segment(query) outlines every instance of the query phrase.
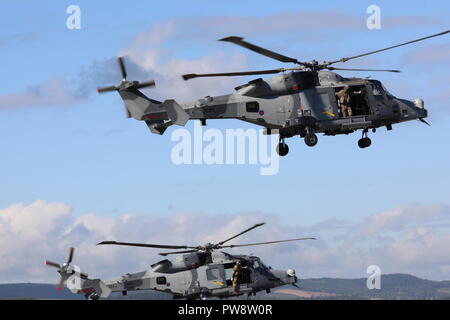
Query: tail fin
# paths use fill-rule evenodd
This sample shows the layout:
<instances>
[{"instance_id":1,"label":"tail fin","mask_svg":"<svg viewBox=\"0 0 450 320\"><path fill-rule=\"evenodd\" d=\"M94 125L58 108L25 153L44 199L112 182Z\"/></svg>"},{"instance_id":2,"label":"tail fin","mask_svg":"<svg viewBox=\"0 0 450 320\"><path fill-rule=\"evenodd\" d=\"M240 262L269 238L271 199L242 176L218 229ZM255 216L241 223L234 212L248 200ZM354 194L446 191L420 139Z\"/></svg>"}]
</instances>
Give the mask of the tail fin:
<instances>
[{"instance_id":1,"label":"tail fin","mask_svg":"<svg viewBox=\"0 0 450 320\"><path fill-rule=\"evenodd\" d=\"M165 100L162 105L162 107L166 112L168 117L172 123L176 125L183 126L186 124L190 117L189 116L183 108L174 100Z\"/></svg>"},{"instance_id":2,"label":"tail fin","mask_svg":"<svg viewBox=\"0 0 450 320\"><path fill-rule=\"evenodd\" d=\"M159 101L153 100L144 95L144 94L135 88L131 87L130 88L124 89L118 91L124 102L127 110L132 117L137 120L144 120L144 116L146 113L157 112L161 112L161 102Z\"/></svg>"}]
</instances>

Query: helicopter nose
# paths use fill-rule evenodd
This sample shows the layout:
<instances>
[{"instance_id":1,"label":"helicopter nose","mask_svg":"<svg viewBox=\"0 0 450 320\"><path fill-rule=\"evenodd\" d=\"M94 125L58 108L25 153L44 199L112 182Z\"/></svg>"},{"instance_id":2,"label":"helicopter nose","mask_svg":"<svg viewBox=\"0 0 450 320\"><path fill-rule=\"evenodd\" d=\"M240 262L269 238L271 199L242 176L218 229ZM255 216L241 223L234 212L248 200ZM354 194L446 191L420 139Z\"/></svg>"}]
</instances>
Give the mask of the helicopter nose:
<instances>
[{"instance_id":1,"label":"helicopter nose","mask_svg":"<svg viewBox=\"0 0 450 320\"><path fill-rule=\"evenodd\" d=\"M403 99L395 99L398 104L400 108L401 116L401 120L399 121L406 121L414 119L422 119L427 117L428 116L428 112L427 111L424 107L424 103L422 99L417 99L414 101L407 100Z\"/></svg>"},{"instance_id":2,"label":"helicopter nose","mask_svg":"<svg viewBox=\"0 0 450 320\"><path fill-rule=\"evenodd\" d=\"M298 281L297 280L296 274L294 269L287 269L284 274L282 278L282 282L283 282L286 284L294 284Z\"/></svg>"},{"instance_id":3,"label":"helicopter nose","mask_svg":"<svg viewBox=\"0 0 450 320\"><path fill-rule=\"evenodd\" d=\"M286 272L289 281L288 282L293 284L294 286L298 281L298 277L297 279L296 273L294 269L288 269Z\"/></svg>"}]
</instances>

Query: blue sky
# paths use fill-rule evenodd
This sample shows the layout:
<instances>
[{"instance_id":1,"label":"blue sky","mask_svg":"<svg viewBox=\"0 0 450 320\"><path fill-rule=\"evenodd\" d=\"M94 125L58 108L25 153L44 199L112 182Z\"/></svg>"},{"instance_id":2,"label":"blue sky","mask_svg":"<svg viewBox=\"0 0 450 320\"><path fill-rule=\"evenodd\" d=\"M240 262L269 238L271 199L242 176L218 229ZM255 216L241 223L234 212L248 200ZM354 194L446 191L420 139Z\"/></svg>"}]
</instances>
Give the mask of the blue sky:
<instances>
[{"instance_id":1,"label":"blue sky","mask_svg":"<svg viewBox=\"0 0 450 320\"><path fill-rule=\"evenodd\" d=\"M99 96L95 92L97 85L114 84L120 80L115 64L111 64L112 59L125 52L135 57L156 51L158 70L135 61L130 63L129 79L155 76L163 84L145 92L156 99L174 98L178 100L232 92L233 87L252 78L218 80L216 86L194 80L181 90L163 72L178 73L169 66L195 67L205 60L215 70L232 71L234 66L251 69L282 67L279 63L232 45L214 40L231 35L244 36L250 41L300 59L327 60L369 51L447 30L450 5L447 1L434 1L432 5L423 1L347 1L343 3L284 1L177 1L155 2L134 1L120 2L80 1L17 1L1 4L2 18L0 33L3 81L0 90L0 209L18 203L29 204L38 199L70 204L76 217L90 212L106 217L134 213L155 217L168 217L180 212L202 213L208 216L262 212L275 215L285 224L313 225L329 219L360 220L367 216L404 205L450 205L449 103L448 86L450 61L449 35L349 62L344 66L402 69L400 74L341 73L345 75L366 76L381 80L394 95L411 100L422 97L429 111L431 127L415 122L400 124L389 132L382 128L372 136L371 148L360 150L356 145L360 132L348 136L320 137L316 148L308 148L297 136L289 140L290 154L281 160L279 175L259 176L259 167L250 165L233 166L175 165L170 161L170 152L175 143L170 141L171 127L164 136L151 135L145 124L126 118L120 98L116 93ZM366 8L373 3L381 7L382 29L368 31ZM66 9L71 3L81 7L81 30L68 30ZM237 121L210 121L207 127L227 128L252 127ZM168 33L155 43L142 43L142 36L158 34L159 29ZM42 98L30 101L29 93L37 93Z\"/></svg>"}]
</instances>

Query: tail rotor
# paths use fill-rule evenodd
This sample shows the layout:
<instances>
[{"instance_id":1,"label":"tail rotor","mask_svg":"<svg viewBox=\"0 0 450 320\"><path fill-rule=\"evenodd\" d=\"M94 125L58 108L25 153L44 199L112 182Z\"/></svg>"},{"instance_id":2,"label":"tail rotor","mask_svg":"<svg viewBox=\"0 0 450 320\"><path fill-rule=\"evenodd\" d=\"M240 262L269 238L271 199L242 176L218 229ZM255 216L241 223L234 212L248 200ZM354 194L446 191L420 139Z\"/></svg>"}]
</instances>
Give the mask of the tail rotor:
<instances>
[{"instance_id":1,"label":"tail rotor","mask_svg":"<svg viewBox=\"0 0 450 320\"><path fill-rule=\"evenodd\" d=\"M117 91L130 88L132 87L138 89L146 88L155 86L155 81L151 80L143 82L135 81L128 81L127 78L127 73L125 65L124 58L122 57L118 57L118 63L119 67L122 77L121 84L120 82L119 86L115 86L101 87L97 88L98 93L102 93L114 91Z\"/></svg>"},{"instance_id":2,"label":"tail rotor","mask_svg":"<svg viewBox=\"0 0 450 320\"><path fill-rule=\"evenodd\" d=\"M121 83L117 86L113 86L101 87L97 88L97 92L100 94L108 92L125 90L126 89L140 89L155 86L155 81L151 80L143 82L135 81L127 81L127 73L123 57L119 57L117 59L122 78ZM130 118L131 116L130 110L126 109L127 113L127 117Z\"/></svg>"},{"instance_id":3,"label":"tail rotor","mask_svg":"<svg viewBox=\"0 0 450 320\"><path fill-rule=\"evenodd\" d=\"M74 249L73 247L69 249L69 254L66 262L62 265L58 264L58 263L47 260L45 261L45 265L58 269L57 271L60 275L60 279L58 283L55 288L57 289L55 290L62 290L63 287L65 282L70 276L71 275L75 273L75 270L72 265L70 265L73 259L74 255L75 247ZM80 272L80 276L83 278L87 278L87 274L81 273Z\"/></svg>"}]
</instances>

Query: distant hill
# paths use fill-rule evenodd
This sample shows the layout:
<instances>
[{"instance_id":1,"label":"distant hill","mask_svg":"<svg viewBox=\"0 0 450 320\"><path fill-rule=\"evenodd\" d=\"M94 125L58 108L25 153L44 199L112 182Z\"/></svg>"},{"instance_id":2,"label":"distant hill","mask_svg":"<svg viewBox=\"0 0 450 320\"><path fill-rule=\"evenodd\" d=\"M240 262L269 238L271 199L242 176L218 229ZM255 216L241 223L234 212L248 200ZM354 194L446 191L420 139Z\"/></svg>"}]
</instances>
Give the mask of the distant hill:
<instances>
[{"instance_id":1,"label":"distant hill","mask_svg":"<svg viewBox=\"0 0 450 320\"><path fill-rule=\"evenodd\" d=\"M0 299L58 299L77 300L84 299L84 296L75 295L66 288L59 291L55 289L55 284L23 283L17 283L13 284L0 284Z\"/></svg>"},{"instance_id":2,"label":"distant hill","mask_svg":"<svg viewBox=\"0 0 450 320\"><path fill-rule=\"evenodd\" d=\"M381 276L381 289L375 289L369 290L366 285L367 278L355 279L337 279L329 278L309 279L301 280L299 285L302 290L332 293L340 295L340 298L382 299L450 299L450 281L434 281L422 279L408 274L390 274Z\"/></svg>"},{"instance_id":3,"label":"distant hill","mask_svg":"<svg viewBox=\"0 0 450 320\"><path fill-rule=\"evenodd\" d=\"M366 299L450 299L450 281L434 281L422 279L408 274L390 274L381 276L381 290L374 289L370 290L366 288L366 278L354 279L338 279L332 278L302 279L299 283L300 290L291 286L287 286L274 289L271 294L261 293L257 294L256 299ZM85 299L80 295L75 295L65 288L60 291L55 290L54 285L48 284L21 283L19 284L0 284L0 299ZM117 293L111 295L110 299L150 299L165 300L173 298L170 294L152 291L143 291L139 292L129 292L127 296L123 296Z\"/></svg>"}]
</instances>

